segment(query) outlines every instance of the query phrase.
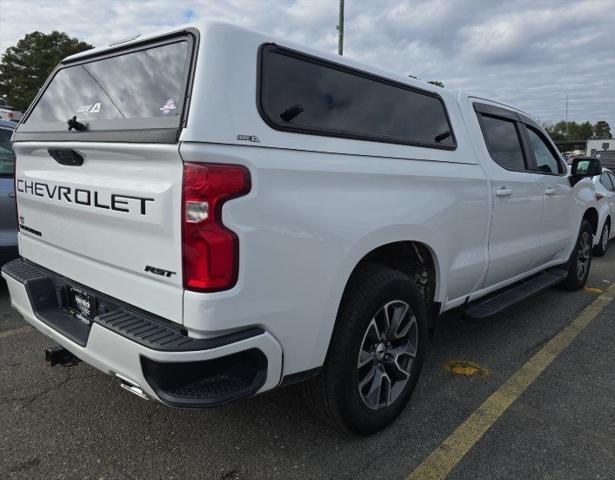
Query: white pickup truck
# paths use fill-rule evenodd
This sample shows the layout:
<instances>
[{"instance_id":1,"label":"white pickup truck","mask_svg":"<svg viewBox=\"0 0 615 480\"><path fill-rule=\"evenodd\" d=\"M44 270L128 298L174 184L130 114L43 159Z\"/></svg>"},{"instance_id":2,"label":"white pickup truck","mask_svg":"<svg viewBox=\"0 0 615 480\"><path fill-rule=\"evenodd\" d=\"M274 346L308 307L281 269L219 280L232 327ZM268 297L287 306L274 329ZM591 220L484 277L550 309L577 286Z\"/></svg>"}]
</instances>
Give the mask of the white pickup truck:
<instances>
[{"instance_id":1,"label":"white pickup truck","mask_svg":"<svg viewBox=\"0 0 615 480\"><path fill-rule=\"evenodd\" d=\"M600 168L591 159L574 163L571 175L543 129L524 112L497 102L431 85L252 31L213 22L80 53L64 60L52 74L14 134L20 258L3 267L13 306L26 320L73 355L114 376L130 392L177 407L208 407L301 381L315 410L342 429L361 434L373 433L393 421L407 403L416 384L437 318L444 311L462 307L467 315L485 317L552 285L579 290L587 281L597 220L595 192L590 178Z\"/></svg>"}]
</instances>

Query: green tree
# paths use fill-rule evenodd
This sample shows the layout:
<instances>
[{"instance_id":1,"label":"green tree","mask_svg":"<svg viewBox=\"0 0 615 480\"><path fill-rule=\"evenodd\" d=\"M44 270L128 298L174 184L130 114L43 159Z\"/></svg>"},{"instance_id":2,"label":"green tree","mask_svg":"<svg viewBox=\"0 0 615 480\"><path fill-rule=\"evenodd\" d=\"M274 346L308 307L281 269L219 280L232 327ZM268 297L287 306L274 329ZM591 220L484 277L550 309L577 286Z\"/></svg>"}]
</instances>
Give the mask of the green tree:
<instances>
[{"instance_id":1,"label":"green tree","mask_svg":"<svg viewBox=\"0 0 615 480\"><path fill-rule=\"evenodd\" d=\"M593 130L594 130L594 134L596 137L603 138L612 138L612 136L608 122L601 120L596 123Z\"/></svg>"},{"instance_id":2,"label":"green tree","mask_svg":"<svg viewBox=\"0 0 615 480\"><path fill-rule=\"evenodd\" d=\"M574 121L566 123L565 121L560 121L552 125L546 125L545 129L551 138L555 141L584 141L590 138L594 133L594 128L591 123L587 121L580 124Z\"/></svg>"},{"instance_id":3,"label":"green tree","mask_svg":"<svg viewBox=\"0 0 615 480\"><path fill-rule=\"evenodd\" d=\"M561 121L554 124L545 126L546 131L554 142L560 141L564 141L567 139L566 132L566 121Z\"/></svg>"},{"instance_id":4,"label":"green tree","mask_svg":"<svg viewBox=\"0 0 615 480\"><path fill-rule=\"evenodd\" d=\"M0 92L5 96L8 104L25 111L53 69L63 58L76 53L93 48L90 44L70 37L65 33L56 31L46 34L36 31L26 35L18 41L17 45L7 48L0 60Z\"/></svg>"}]
</instances>

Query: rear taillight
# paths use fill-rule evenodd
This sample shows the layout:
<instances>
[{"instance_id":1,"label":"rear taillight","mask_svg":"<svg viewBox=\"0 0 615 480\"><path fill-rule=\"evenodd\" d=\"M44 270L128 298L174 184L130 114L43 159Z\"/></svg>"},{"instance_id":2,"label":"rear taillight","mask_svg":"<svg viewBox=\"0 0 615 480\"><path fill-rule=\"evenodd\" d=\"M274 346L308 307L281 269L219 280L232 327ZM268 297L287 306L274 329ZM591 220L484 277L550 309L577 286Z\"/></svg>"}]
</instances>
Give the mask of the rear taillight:
<instances>
[{"instance_id":1,"label":"rear taillight","mask_svg":"<svg viewBox=\"0 0 615 480\"><path fill-rule=\"evenodd\" d=\"M222 206L227 200L247 194L251 187L250 174L246 168L236 165L184 163L183 178L183 198L182 213L183 243L182 247L184 288L191 291L206 292L225 290L233 287L237 280L239 260L239 241L237 235L222 224Z\"/></svg>"}]
</instances>

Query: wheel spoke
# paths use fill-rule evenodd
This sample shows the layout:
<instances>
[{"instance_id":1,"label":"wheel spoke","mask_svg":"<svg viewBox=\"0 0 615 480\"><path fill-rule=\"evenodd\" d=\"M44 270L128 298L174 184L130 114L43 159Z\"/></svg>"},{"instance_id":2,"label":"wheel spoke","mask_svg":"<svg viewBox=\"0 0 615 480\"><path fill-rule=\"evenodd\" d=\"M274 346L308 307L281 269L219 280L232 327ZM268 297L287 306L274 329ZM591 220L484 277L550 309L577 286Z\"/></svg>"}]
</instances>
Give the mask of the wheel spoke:
<instances>
[{"instance_id":1,"label":"wheel spoke","mask_svg":"<svg viewBox=\"0 0 615 480\"><path fill-rule=\"evenodd\" d=\"M381 390L383 382L383 378L384 374L380 369L375 369L375 375L373 376L373 380L369 389L365 397L366 401L374 408L378 406L381 394Z\"/></svg>"},{"instance_id":2,"label":"wheel spoke","mask_svg":"<svg viewBox=\"0 0 615 480\"><path fill-rule=\"evenodd\" d=\"M392 310L391 321L389 328L386 335L388 340L391 340L403 337L403 333L398 332L407 313L409 309L408 305L404 303L399 303L395 304L391 304L388 310Z\"/></svg>"},{"instance_id":3,"label":"wheel spoke","mask_svg":"<svg viewBox=\"0 0 615 480\"><path fill-rule=\"evenodd\" d=\"M416 357L416 350L415 346L408 343L399 346L391 349L390 348L389 352L394 360L401 355L406 355L412 358Z\"/></svg>"},{"instance_id":4,"label":"wheel spoke","mask_svg":"<svg viewBox=\"0 0 615 480\"><path fill-rule=\"evenodd\" d=\"M383 315L385 322L384 328L382 330L380 339L383 339L387 334L391 327L391 318L389 312L389 307L388 309L386 305L381 311L383 312Z\"/></svg>"},{"instance_id":5,"label":"wheel spoke","mask_svg":"<svg viewBox=\"0 0 615 480\"><path fill-rule=\"evenodd\" d=\"M410 331L414 327L416 327L416 317L412 314L409 319L400 332L398 332L397 339L402 339L407 337Z\"/></svg>"},{"instance_id":6,"label":"wheel spoke","mask_svg":"<svg viewBox=\"0 0 615 480\"><path fill-rule=\"evenodd\" d=\"M359 385L359 391L363 391L364 387L374 380L375 375L377 370L376 366L373 366L370 370L360 382Z\"/></svg>"},{"instance_id":7,"label":"wheel spoke","mask_svg":"<svg viewBox=\"0 0 615 480\"><path fill-rule=\"evenodd\" d=\"M368 341L370 346L378 342L381 337L381 333L375 318L373 318L370 323L368 327L364 341L363 348Z\"/></svg>"},{"instance_id":8,"label":"wheel spoke","mask_svg":"<svg viewBox=\"0 0 615 480\"><path fill-rule=\"evenodd\" d=\"M369 363L374 361L374 357L372 353L363 349L362 348L359 355L358 368L361 368Z\"/></svg>"}]
</instances>

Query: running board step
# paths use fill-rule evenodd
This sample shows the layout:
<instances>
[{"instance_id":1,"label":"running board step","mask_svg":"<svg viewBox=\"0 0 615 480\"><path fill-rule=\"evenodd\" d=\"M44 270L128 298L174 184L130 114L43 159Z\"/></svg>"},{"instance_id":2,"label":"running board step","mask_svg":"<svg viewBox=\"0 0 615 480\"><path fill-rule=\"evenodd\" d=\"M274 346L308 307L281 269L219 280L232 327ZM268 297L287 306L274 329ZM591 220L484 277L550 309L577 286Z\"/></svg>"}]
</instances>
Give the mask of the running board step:
<instances>
[{"instance_id":1,"label":"running board step","mask_svg":"<svg viewBox=\"0 0 615 480\"><path fill-rule=\"evenodd\" d=\"M513 305L563 281L567 275L567 271L562 269L550 269L497 292L477 301L469 303L463 310L464 314L470 318L481 319L491 316Z\"/></svg>"}]
</instances>

